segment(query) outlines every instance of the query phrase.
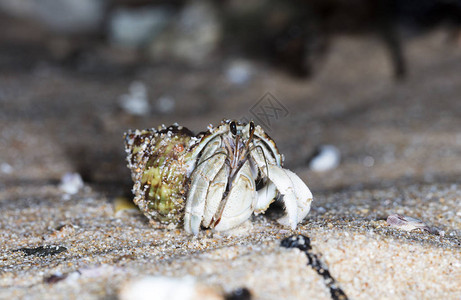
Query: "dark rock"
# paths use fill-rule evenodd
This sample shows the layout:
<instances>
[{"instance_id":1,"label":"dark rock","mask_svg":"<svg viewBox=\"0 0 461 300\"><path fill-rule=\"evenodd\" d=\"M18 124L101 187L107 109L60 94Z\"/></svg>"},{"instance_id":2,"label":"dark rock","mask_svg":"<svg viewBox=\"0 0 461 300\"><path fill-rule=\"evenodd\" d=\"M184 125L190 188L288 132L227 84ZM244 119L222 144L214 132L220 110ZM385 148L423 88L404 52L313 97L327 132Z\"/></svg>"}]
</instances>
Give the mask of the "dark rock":
<instances>
[{"instance_id":1,"label":"dark rock","mask_svg":"<svg viewBox=\"0 0 461 300\"><path fill-rule=\"evenodd\" d=\"M15 252L20 251L24 252L27 256L32 255L38 256L41 257L52 255L54 255L67 251L67 248L62 246L46 245L45 246L41 246L34 248L21 248L13 251Z\"/></svg>"}]
</instances>

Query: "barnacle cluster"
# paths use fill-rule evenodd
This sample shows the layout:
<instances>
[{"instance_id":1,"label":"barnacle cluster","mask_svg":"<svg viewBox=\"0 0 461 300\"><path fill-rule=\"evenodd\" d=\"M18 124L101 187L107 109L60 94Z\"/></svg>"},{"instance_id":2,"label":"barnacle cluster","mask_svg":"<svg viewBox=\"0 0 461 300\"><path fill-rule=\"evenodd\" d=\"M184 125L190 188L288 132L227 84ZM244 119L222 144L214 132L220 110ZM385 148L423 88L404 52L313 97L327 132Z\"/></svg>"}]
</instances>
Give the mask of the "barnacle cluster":
<instances>
[{"instance_id":1,"label":"barnacle cluster","mask_svg":"<svg viewBox=\"0 0 461 300\"><path fill-rule=\"evenodd\" d=\"M167 127L162 126L158 130L152 129L129 131L125 134L125 146L128 164L134 184L133 188L134 202L152 222L159 221L163 223L179 223L185 207L185 196L187 189L187 177L190 167L187 160L190 147L195 139L191 131L177 124Z\"/></svg>"}]
</instances>

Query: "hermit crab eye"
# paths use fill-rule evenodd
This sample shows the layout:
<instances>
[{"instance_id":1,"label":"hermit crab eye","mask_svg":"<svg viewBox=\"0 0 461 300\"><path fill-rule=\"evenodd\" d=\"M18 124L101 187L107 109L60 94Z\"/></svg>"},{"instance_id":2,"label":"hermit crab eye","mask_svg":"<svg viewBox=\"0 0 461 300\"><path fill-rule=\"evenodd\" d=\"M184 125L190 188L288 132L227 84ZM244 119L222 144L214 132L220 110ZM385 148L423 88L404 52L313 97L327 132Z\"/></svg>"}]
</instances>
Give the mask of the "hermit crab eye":
<instances>
[{"instance_id":1,"label":"hermit crab eye","mask_svg":"<svg viewBox=\"0 0 461 300\"><path fill-rule=\"evenodd\" d=\"M237 133L237 128L235 120L234 122L233 120L230 124L230 130L233 135L236 135Z\"/></svg>"},{"instance_id":2,"label":"hermit crab eye","mask_svg":"<svg viewBox=\"0 0 461 300\"><path fill-rule=\"evenodd\" d=\"M255 128L254 122L252 121L250 121L249 128L249 132L252 133L254 132Z\"/></svg>"}]
</instances>

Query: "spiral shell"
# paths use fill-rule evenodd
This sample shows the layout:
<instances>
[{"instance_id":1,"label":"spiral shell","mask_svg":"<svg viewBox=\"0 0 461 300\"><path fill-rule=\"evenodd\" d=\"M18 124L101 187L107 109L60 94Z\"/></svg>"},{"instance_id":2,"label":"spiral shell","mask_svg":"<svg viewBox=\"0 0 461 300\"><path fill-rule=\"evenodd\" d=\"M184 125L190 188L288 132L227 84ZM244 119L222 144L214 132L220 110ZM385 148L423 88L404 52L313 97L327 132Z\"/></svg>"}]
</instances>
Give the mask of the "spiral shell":
<instances>
[{"instance_id":1,"label":"spiral shell","mask_svg":"<svg viewBox=\"0 0 461 300\"><path fill-rule=\"evenodd\" d=\"M151 222L172 223L176 224L180 222L184 213L189 171L192 163L188 156L191 144L195 139L191 131L181 126L174 125L167 128L163 127L158 130L152 129L130 131L125 134L125 146L128 164L134 184L133 189L135 203Z\"/></svg>"}]
</instances>

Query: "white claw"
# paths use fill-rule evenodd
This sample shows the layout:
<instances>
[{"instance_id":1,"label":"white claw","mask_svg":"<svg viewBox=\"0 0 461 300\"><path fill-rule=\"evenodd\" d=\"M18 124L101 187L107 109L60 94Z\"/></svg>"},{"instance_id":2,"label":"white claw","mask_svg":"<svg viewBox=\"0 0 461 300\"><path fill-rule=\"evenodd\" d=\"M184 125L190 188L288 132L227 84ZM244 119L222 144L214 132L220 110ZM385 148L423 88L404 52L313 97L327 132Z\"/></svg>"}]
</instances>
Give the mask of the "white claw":
<instances>
[{"instance_id":1,"label":"white claw","mask_svg":"<svg viewBox=\"0 0 461 300\"><path fill-rule=\"evenodd\" d=\"M257 205L256 203L255 210L255 214L263 213L269 206L274 200L276 196L276 186L270 181L268 181L263 188L262 188L257 192L258 196Z\"/></svg>"},{"instance_id":2,"label":"white claw","mask_svg":"<svg viewBox=\"0 0 461 300\"><path fill-rule=\"evenodd\" d=\"M298 222L300 222L306 217L310 210L310 208L313 198L313 196L310 190L304 182L304 181L299 178L295 173L287 169L283 169L286 171L294 185L295 189L294 190L296 195L297 201Z\"/></svg>"},{"instance_id":3,"label":"white claw","mask_svg":"<svg viewBox=\"0 0 461 300\"><path fill-rule=\"evenodd\" d=\"M298 222L297 206L297 198L295 185L292 180L288 174L291 171L283 169L277 166L269 166L267 174L268 178L276 185L277 189L283 196L283 201L285 205L285 210L288 217L288 224L284 223L287 221L283 217L278 221L286 224L283 225L288 225L293 229L297 228L296 227Z\"/></svg>"},{"instance_id":4,"label":"white claw","mask_svg":"<svg viewBox=\"0 0 461 300\"><path fill-rule=\"evenodd\" d=\"M302 221L305 218L309 211L312 200L312 194L305 184L296 174L289 170L273 164L273 162L268 162L262 154L258 151L253 151L252 156L262 173L272 182L283 197L283 201L285 205L286 216L283 217L278 220L280 224L289 226L293 229L296 229L298 223Z\"/></svg>"}]
</instances>

